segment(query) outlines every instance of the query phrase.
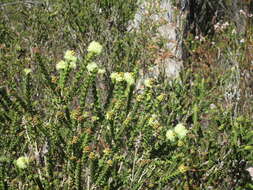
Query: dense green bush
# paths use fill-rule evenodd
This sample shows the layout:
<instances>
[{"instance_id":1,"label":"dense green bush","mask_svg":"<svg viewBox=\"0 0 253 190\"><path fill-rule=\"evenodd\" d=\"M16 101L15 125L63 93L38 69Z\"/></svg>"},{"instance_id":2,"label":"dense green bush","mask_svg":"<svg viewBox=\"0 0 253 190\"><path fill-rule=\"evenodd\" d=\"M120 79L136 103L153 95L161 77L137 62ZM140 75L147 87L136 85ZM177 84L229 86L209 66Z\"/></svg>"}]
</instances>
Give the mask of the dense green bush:
<instances>
[{"instance_id":1,"label":"dense green bush","mask_svg":"<svg viewBox=\"0 0 253 190\"><path fill-rule=\"evenodd\" d=\"M220 31L210 39L202 36L189 36L185 43L190 53L189 64L177 79L169 83L162 80L146 79L142 90L134 90L140 68L147 67L152 64L158 51L163 49L163 41L156 36L156 28L147 19L141 25L139 30L128 30L129 21L133 18L138 5L136 1L110 0L61 0L44 3L34 2L26 3L20 2L1 4L0 21L0 134L0 189L134 189L251 189L253 185L246 168L252 166L253 135L252 128L252 73L252 56L250 52L253 44L251 25L245 37L233 32L234 26L232 22L226 30Z\"/></svg>"}]
</instances>

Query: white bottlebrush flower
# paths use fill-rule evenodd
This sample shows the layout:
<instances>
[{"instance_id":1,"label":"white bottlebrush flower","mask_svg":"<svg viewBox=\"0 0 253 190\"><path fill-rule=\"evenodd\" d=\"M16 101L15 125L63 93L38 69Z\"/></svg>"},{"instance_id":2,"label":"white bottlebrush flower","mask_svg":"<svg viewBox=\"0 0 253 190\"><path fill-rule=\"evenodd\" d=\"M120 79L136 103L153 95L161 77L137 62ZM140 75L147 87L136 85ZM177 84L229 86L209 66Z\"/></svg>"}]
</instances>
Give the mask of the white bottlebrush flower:
<instances>
[{"instance_id":1,"label":"white bottlebrush flower","mask_svg":"<svg viewBox=\"0 0 253 190\"><path fill-rule=\"evenodd\" d=\"M98 65L94 62L92 62L88 64L87 67L86 67L89 72L96 72L98 69Z\"/></svg>"},{"instance_id":2,"label":"white bottlebrush flower","mask_svg":"<svg viewBox=\"0 0 253 190\"><path fill-rule=\"evenodd\" d=\"M177 125L174 129L174 131L178 137L180 139L184 138L188 132L188 131L183 124L180 123L178 124Z\"/></svg>"},{"instance_id":3,"label":"white bottlebrush flower","mask_svg":"<svg viewBox=\"0 0 253 190\"><path fill-rule=\"evenodd\" d=\"M56 64L56 69L58 70L65 69L67 67L67 63L64 61L62 60Z\"/></svg>"},{"instance_id":4,"label":"white bottlebrush flower","mask_svg":"<svg viewBox=\"0 0 253 190\"><path fill-rule=\"evenodd\" d=\"M20 157L16 160L16 166L21 169L24 169L28 167L29 163L29 158L24 156Z\"/></svg>"},{"instance_id":5,"label":"white bottlebrush flower","mask_svg":"<svg viewBox=\"0 0 253 190\"><path fill-rule=\"evenodd\" d=\"M76 63L77 59L77 58L74 51L70 50L67 50L64 56L64 59L67 61L71 62Z\"/></svg>"},{"instance_id":6,"label":"white bottlebrush flower","mask_svg":"<svg viewBox=\"0 0 253 190\"><path fill-rule=\"evenodd\" d=\"M127 72L125 73L124 74L124 78L127 83L129 86L133 85L135 81L133 76L132 73Z\"/></svg>"},{"instance_id":7,"label":"white bottlebrush flower","mask_svg":"<svg viewBox=\"0 0 253 190\"><path fill-rule=\"evenodd\" d=\"M169 129L166 133L166 138L171 141L174 142L176 137L176 135L174 131L170 129L170 131Z\"/></svg>"},{"instance_id":8,"label":"white bottlebrush flower","mask_svg":"<svg viewBox=\"0 0 253 190\"><path fill-rule=\"evenodd\" d=\"M87 51L90 52L94 53L98 55L101 54L103 48L101 44L95 41L92 41L89 45Z\"/></svg>"}]
</instances>

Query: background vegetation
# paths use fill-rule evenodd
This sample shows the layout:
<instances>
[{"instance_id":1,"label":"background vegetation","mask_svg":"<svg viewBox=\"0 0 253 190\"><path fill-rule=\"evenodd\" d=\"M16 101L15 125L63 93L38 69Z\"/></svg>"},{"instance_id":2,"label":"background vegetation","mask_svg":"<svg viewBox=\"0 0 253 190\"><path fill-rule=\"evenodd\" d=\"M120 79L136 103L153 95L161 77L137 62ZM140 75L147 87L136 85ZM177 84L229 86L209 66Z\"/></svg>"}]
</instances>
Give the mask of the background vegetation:
<instances>
[{"instance_id":1,"label":"background vegetation","mask_svg":"<svg viewBox=\"0 0 253 190\"><path fill-rule=\"evenodd\" d=\"M191 2L184 34L184 46L186 54L185 67L177 79L169 83L162 80L148 80L142 90L136 91L132 79L136 82L140 68L147 68L156 62L164 48L164 42L157 34L158 23L153 23L147 16L138 30L128 28L130 22L134 17L138 4L136 0L94 0L12 1L2 0L0 4L0 72L0 189L90 189L129 189L133 190L148 189L253 189L251 178L247 168L252 167L253 133L253 113L252 106L253 98L252 57L253 43L252 10L250 1L247 9L242 9L239 16L245 21L245 30L238 32L238 21L222 10L232 6L230 1L215 1ZM55 69L58 62L63 60L66 50L73 50L77 59L75 68ZM186 136L170 138L168 131L173 130L181 123L186 129ZM103 47L102 53L98 55L87 51L89 44L93 41L98 41ZM202 12L208 8L223 14L216 15L211 12ZM180 2L174 2L180 12ZM116 73L116 78L111 79L111 73ZM103 74L100 69L106 69Z\"/></svg>"}]
</instances>

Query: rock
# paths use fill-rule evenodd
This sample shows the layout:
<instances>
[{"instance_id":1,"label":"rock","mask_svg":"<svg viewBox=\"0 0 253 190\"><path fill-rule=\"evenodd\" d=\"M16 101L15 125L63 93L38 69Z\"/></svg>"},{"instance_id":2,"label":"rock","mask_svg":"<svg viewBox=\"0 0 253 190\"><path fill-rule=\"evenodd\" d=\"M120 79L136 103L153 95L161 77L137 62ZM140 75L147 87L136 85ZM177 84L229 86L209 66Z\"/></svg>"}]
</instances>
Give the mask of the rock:
<instances>
[{"instance_id":1,"label":"rock","mask_svg":"<svg viewBox=\"0 0 253 190\"><path fill-rule=\"evenodd\" d=\"M141 69L139 75L140 73L140 78L137 82L136 89L139 89L143 84L144 80L148 78L152 78L156 79L160 76L164 77L165 80L172 80L178 77L180 72L183 67L182 56L181 41L178 34L179 29L181 21L180 18L176 16L175 11L175 6L174 8L169 0L163 0L161 1L158 0L154 1L144 1L141 5L135 16L134 22L130 23L129 30L134 28L138 28L143 21L146 15L150 15L151 19L155 22L162 21L160 20L167 21L158 28L158 32L157 36L159 36L166 40L165 48L167 48L167 51L170 52L170 56L166 57L163 59L158 61L150 68L145 70ZM153 10L158 10L155 12L149 13L148 8L150 5Z\"/></svg>"}]
</instances>

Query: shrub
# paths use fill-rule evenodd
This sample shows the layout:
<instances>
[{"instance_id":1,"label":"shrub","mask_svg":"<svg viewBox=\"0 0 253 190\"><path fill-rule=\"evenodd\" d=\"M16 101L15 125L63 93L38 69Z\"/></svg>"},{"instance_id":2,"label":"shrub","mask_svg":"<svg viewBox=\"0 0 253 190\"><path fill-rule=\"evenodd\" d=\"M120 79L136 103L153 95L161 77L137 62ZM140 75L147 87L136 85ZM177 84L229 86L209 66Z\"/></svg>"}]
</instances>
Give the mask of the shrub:
<instances>
[{"instance_id":1,"label":"shrub","mask_svg":"<svg viewBox=\"0 0 253 190\"><path fill-rule=\"evenodd\" d=\"M18 4L5 6L0 14L0 47L0 79L1 83L0 94L0 189L160 189L240 189L253 188L246 168L252 165L252 96L247 78L243 75L249 67L250 54L245 54L252 45L251 35L245 36L245 45L239 42L232 25L225 31L203 41L189 38L186 44L190 53L189 64L178 78L168 83L160 79L147 78L141 90L134 89L139 75L139 69L153 64L156 53L163 48L162 40L155 38L155 28L144 22L139 31L127 31L127 25L134 15L137 6L136 1L93 1L66 0L46 3ZM231 68L225 72L223 68L231 63ZM158 49L149 48L154 44ZM240 95L245 91L245 96Z\"/></svg>"}]
</instances>

